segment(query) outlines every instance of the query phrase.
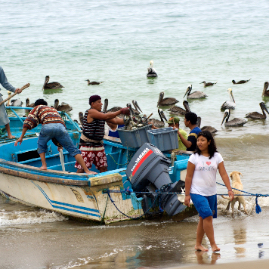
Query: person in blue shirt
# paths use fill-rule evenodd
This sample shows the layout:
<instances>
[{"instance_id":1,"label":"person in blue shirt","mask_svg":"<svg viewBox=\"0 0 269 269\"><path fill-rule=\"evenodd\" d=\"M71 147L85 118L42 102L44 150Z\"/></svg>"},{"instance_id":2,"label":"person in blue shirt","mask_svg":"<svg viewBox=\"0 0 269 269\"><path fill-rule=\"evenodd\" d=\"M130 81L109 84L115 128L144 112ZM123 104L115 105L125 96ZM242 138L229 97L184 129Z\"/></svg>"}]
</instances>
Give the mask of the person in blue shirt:
<instances>
[{"instance_id":1,"label":"person in blue shirt","mask_svg":"<svg viewBox=\"0 0 269 269\"><path fill-rule=\"evenodd\" d=\"M184 123L186 127L190 128L190 132L186 140L182 134L178 133L179 137L184 145L186 146L188 152L189 151L195 151L196 148L197 136L201 131L201 130L197 125L197 116L195 113L191 112L187 112L185 115Z\"/></svg>"},{"instance_id":2,"label":"person in blue shirt","mask_svg":"<svg viewBox=\"0 0 269 269\"><path fill-rule=\"evenodd\" d=\"M6 110L4 105L3 103L0 107L0 126L5 126L7 132L8 138L12 139L16 137L12 135L10 129L10 121L6 112ZM20 93L23 91L19 88L15 89L8 81L4 72L3 68L0 65L0 83L5 89L14 93ZM0 91L0 102L3 101L2 95Z\"/></svg>"}]
</instances>

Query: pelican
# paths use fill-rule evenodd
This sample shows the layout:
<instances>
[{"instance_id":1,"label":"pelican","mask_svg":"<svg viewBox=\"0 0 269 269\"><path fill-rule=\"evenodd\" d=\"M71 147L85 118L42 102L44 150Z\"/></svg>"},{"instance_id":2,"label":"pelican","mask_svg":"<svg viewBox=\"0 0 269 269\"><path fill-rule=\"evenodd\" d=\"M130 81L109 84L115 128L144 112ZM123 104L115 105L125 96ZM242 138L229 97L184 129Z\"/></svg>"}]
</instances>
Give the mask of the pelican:
<instances>
[{"instance_id":1,"label":"pelican","mask_svg":"<svg viewBox=\"0 0 269 269\"><path fill-rule=\"evenodd\" d=\"M230 109L226 109L224 113L224 116L221 124L223 124L224 122L225 127L239 127L244 125L247 121L247 120L239 118L235 118L229 121L230 113Z\"/></svg>"},{"instance_id":2,"label":"pelican","mask_svg":"<svg viewBox=\"0 0 269 269\"><path fill-rule=\"evenodd\" d=\"M208 131L212 133L213 134L215 134L217 131L217 129L211 126L203 126L201 129L201 131ZM201 121L201 117L197 117L197 125L200 129Z\"/></svg>"},{"instance_id":3,"label":"pelican","mask_svg":"<svg viewBox=\"0 0 269 269\"><path fill-rule=\"evenodd\" d=\"M235 101L232 91L232 90L230 87L228 90L230 98L230 101L226 101L222 104L221 109L221 110L230 109L235 109L236 104Z\"/></svg>"},{"instance_id":4,"label":"pelican","mask_svg":"<svg viewBox=\"0 0 269 269\"><path fill-rule=\"evenodd\" d=\"M181 115L185 115L186 113L191 111L189 107L188 101L184 100L183 102L183 106L186 108L184 109L180 107L175 105L169 109L167 110L170 111L171 114Z\"/></svg>"},{"instance_id":5,"label":"pelican","mask_svg":"<svg viewBox=\"0 0 269 269\"><path fill-rule=\"evenodd\" d=\"M261 108L262 112L262 114L257 112L253 112L246 114L245 118L246 116L246 118L257 119L266 119L266 116L265 111L269 114L267 107L266 107L264 102L260 102L259 104Z\"/></svg>"},{"instance_id":6,"label":"pelican","mask_svg":"<svg viewBox=\"0 0 269 269\"><path fill-rule=\"evenodd\" d=\"M139 115L140 113L144 113L143 112L139 106L137 102L138 101L132 100L132 105L133 103L134 109L133 110L135 114Z\"/></svg>"},{"instance_id":7,"label":"pelican","mask_svg":"<svg viewBox=\"0 0 269 269\"><path fill-rule=\"evenodd\" d=\"M34 107L35 106L34 103L31 103L30 105L30 101L28 97L26 100L26 107Z\"/></svg>"},{"instance_id":8,"label":"pelican","mask_svg":"<svg viewBox=\"0 0 269 269\"><path fill-rule=\"evenodd\" d=\"M164 96L164 92L160 92L159 97L158 104L157 102L157 107L160 106L166 106L173 105L179 102L179 101L174 98L171 97L163 98Z\"/></svg>"},{"instance_id":9,"label":"pelican","mask_svg":"<svg viewBox=\"0 0 269 269\"><path fill-rule=\"evenodd\" d=\"M79 121L82 127L83 123L83 119L84 117L83 112L79 112L78 116L79 114Z\"/></svg>"},{"instance_id":10,"label":"pelican","mask_svg":"<svg viewBox=\"0 0 269 269\"><path fill-rule=\"evenodd\" d=\"M108 99L107 98L104 100L103 113L111 112L115 112L121 109L123 107L115 106L109 109L107 109L108 105Z\"/></svg>"},{"instance_id":11,"label":"pelican","mask_svg":"<svg viewBox=\"0 0 269 269\"><path fill-rule=\"evenodd\" d=\"M65 87L60 84L61 83L55 82L50 82L49 84L49 80L50 78L51 77L47 76L46 75L45 80L42 90L51 89L60 89Z\"/></svg>"},{"instance_id":12,"label":"pelican","mask_svg":"<svg viewBox=\"0 0 269 269\"><path fill-rule=\"evenodd\" d=\"M247 83L250 79L246 80L241 80L237 82L234 80L232 80L232 83L235 84L242 84Z\"/></svg>"},{"instance_id":13,"label":"pelican","mask_svg":"<svg viewBox=\"0 0 269 269\"><path fill-rule=\"evenodd\" d=\"M268 82L265 82L264 85L264 87L262 95L264 97L269 97L269 90L267 90L268 88Z\"/></svg>"},{"instance_id":14,"label":"pelican","mask_svg":"<svg viewBox=\"0 0 269 269\"><path fill-rule=\"evenodd\" d=\"M187 94L187 99L199 99L207 97L208 96L204 93L200 91L196 91L192 93L191 94L192 89L192 85L189 85L183 97L185 97Z\"/></svg>"},{"instance_id":15,"label":"pelican","mask_svg":"<svg viewBox=\"0 0 269 269\"><path fill-rule=\"evenodd\" d=\"M155 119L153 118L149 120L149 123L158 128L161 128L165 126L165 124L164 120L167 121L166 116L165 116L163 111L162 109L158 109L158 113L161 120Z\"/></svg>"},{"instance_id":16,"label":"pelican","mask_svg":"<svg viewBox=\"0 0 269 269\"><path fill-rule=\"evenodd\" d=\"M68 104L64 102L61 103L61 105L59 105L59 100L57 99L55 99L54 104L54 108L58 110L56 111L63 111L68 112L72 110L73 108Z\"/></svg>"},{"instance_id":17,"label":"pelican","mask_svg":"<svg viewBox=\"0 0 269 269\"><path fill-rule=\"evenodd\" d=\"M150 67L148 67L148 68L147 71L148 69L147 77L157 77L158 76L155 69L153 67L153 62L151 59L150 63Z\"/></svg>"},{"instance_id":18,"label":"pelican","mask_svg":"<svg viewBox=\"0 0 269 269\"><path fill-rule=\"evenodd\" d=\"M89 79L85 80L88 82L88 85L98 85L102 83L104 82L90 81Z\"/></svg>"},{"instance_id":19,"label":"pelican","mask_svg":"<svg viewBox=\"0 0 269 269\"><path fill-rule=\"evenodd\" d=\"M212 86L218 82L213 83L211 82L202 81L204 82L199 83L202 84L203 83L204 84L204 88L207 87Z\"/></svg>"}]
</instances>

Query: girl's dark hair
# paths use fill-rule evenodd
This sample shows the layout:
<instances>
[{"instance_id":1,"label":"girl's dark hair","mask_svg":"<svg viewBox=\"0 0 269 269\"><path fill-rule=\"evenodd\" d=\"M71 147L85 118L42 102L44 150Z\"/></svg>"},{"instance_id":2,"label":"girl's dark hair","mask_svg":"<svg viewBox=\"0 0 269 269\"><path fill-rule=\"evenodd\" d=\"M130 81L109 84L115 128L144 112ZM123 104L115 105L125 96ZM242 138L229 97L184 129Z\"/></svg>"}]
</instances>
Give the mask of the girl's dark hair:
<instances>
[{"instance_id":1,"label":"girl's dark hair","mask_svg":"<svg viewBox=\"0 0 269 269\"><path fill-rule=\"evenodd\" d=\"M36 106L41 105L46 105L47 107L47 102L43 99L39 99L37 100L36 100L34 105Z\"/></svg>"},{"instance_id":2,"label":"girl's dark hair","mask_svg":"<svg viewBox=\"0 0 269 269\"><path fill-rule=\"evenodd\" d=\"M208 140L206 141L211 141L208 147L208 152L210 156L209 159L211 159L214 155L215 152L217 152L217 150L215 142L211 132L207 131L202 131L198 134L197 139L201 136L205 137ZM201 152L200 149L196 146L195 154L196 153L198 153L200 156Z\"/></svg>"}]
</instances>

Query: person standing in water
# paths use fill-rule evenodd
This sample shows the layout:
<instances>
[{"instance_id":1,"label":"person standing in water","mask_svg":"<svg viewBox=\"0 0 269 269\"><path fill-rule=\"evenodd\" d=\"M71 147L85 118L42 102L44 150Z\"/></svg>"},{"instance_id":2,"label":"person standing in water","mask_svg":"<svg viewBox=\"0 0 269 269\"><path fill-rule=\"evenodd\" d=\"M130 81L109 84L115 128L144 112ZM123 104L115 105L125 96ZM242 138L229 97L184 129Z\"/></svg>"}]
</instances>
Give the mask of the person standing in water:
<instances>
[{"instance_id":1,"label":"person standing in water","mask_svg":"<svg viewBox=\"0 0 269 269\"><path fill-rule=\"evenodd\" d=\"M6 129L8 135L6 136L10 139L14 138L16 137L12 135L10 129L10 121L6 112L6 110L4 105L3 103L0 107L0 126L4 125ZM0 83L5 89L14 93L20 93L23 91L19 88L15 89L8 81L4 72L3 68L0 65ZM0 95L0 102L3 101L1 92Z\"/></svg>"},{"instance_id":2,"label":"person standing in water","mask_svg":"<svg viewBox=\"0 0 269 269\"><path fill-rule=\"evenodd\" d=\"M197 137L197 149L190 157L188 162L187 171L185 182L185 205L189 207L191 199L199 215L199 220L197 228L197 233L195 249L198 251L209 251L201 244L205 233L208 238L213 252L221 251L220 250L215 241L213 223L213 218L217 218L217 199L216 176L217 170L218 170L223 181L228 190L229 199L233 201L234 195L231 187L229 178L225 168L222 156L217 150L213 136L209 131L201 131Z\"/></svg>"}]
</instances>

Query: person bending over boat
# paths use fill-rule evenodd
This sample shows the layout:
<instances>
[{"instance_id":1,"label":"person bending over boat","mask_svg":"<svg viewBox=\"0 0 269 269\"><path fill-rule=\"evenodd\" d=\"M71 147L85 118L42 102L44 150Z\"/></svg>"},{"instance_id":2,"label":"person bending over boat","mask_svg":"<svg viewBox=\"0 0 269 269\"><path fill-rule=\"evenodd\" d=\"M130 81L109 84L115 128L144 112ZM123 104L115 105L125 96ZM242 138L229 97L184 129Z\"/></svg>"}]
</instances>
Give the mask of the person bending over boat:
<instances>
[{"instance_id":1,"label":"person bending over boat","mask_svg":"<svg viewBox=\"0 0 269 269\"><path fill-rule=\"evenodd\" d=\"M105 113L101 112L102 110L102 104L100 95L92 95L89 99L90 109L86 110L83 120L83 124L82 127L83 131L81 135L80 143L80 147L81 153L86 165L90 169L93 163L99 171L103 172L107 171L107 160L102 140L104 136L105 132L105 122L107 122L118 125L124 124L123 119L116 117L121 114L127 115L131 114L128 108L123 108L115 112L111 112ZM77 169L77 173L83 172L83 168L78 162L74 165Z\"/></svg>"},{"instance_id":2,"label":"person bending over boat","mask_svg":"<svg viewBox=\"0 0 269 269\"><path fill-rule=\"evenodd\" d=\"M37 149L41 159L42 165L40 168L42 171L47 169L45 154L47 150L47 144L50 139L55 139L68 151L70 155L74 157L78 163L82 166L84 171L88 174L96 174L95 172L91 171L87 168L80 151L76 148L71 139L66 129L65 124L63 120L60 115L55 108L47 106L47 102L43 99L39 99L34 103L35 107L31 110L24 122L23 126L23 130L20 138L15 141L15 146L22 143L24 136L28 129L32 129L36 127L40 122L42 125L38 139L38 149Z\"/></svg>"},{"instance_id":3,"label":"person bending over boat","mask_svg":"<svg viewBox=\"0 0 269 269\"><path fill-rule=\"evenodd\" d=\"M15 138L16 137L12 135L10 129L10 121L6 112L6 110L4 105L3 103L0 107L0 126L5 126L8 136L9 139ZM8 81L4 72L3 68L0 65L0 83L5 89L14 93L20 93L23 91L19 88L15 89ZM0 95L0 102L3 101L1 92Z\"/></svg>"},{"instance_id":4,"label":"person bending over boat","mask_svg":"<svg viewBox=\"0 0 269 269\"><path fill-rule=\"evenodd\" d=\"M183 136L180 132L178 133L179 137L184 145L186 146L188 152L189 151L195 151L196 147L197 136L201 131L201 130L197 125L197 116L195 113L191 112L187 112L185 115L184 123L186 127L190 128L190 132L187 139Z\"/></svg>"}]
</instances>

